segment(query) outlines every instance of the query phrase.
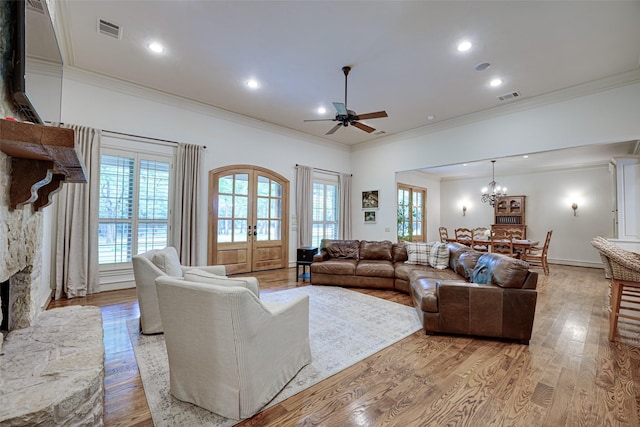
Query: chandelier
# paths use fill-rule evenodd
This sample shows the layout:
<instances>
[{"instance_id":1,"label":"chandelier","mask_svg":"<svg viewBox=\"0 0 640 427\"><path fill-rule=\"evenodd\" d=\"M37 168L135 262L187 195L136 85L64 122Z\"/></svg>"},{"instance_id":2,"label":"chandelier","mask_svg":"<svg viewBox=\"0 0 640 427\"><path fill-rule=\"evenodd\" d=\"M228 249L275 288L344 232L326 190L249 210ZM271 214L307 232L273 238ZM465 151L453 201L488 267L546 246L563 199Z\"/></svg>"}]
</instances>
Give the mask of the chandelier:
<instances>
[{"instance_id":1,"label":"chandelier","mask_svg":"<svg viewBox=\"0 0 640 427\"><path fill-rule=\"evenodd\" d=\"M501 187L495 180L495 164L496 160L492 160L492 181L487 185L489 186L482 189L482 202L486 203L488 202L492 207L495 206L496 201L506 196L507 195L507 191L506 187Z\"/></svg>"}]
</instances>

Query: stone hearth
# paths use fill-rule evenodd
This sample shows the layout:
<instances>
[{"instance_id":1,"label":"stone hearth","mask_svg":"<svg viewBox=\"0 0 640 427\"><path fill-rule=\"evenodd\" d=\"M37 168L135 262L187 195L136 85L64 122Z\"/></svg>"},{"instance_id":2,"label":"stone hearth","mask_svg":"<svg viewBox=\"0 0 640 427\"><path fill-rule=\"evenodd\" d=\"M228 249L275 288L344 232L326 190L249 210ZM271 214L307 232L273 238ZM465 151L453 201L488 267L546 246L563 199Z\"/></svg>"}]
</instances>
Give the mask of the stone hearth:
<instances>
[{"instance_id":1,"label":"stone hearth","mask_svg":"<svg viewBox=\"0 0 640 427\"><path fill-rule=\"evenodd\" d=\"M104 372L104 349L101 311L98 307L74 306L44 311L30 327L11 331L4 344L4 354L0 360L0 426L64 425L85 426L103 426Z\"/></svg>"}]
</instances>

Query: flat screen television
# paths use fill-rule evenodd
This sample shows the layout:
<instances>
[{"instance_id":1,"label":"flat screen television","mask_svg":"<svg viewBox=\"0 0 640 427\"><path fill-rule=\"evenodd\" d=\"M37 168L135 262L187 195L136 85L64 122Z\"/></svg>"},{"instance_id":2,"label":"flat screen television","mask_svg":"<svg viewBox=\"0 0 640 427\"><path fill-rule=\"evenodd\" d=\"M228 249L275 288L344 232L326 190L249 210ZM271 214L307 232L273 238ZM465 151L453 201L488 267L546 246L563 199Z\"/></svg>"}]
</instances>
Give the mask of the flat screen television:
<instances>
[{"instance_id":1,"label":"flat screen television","mask_svg":"<svg viewBox=\"0 0 640 427\"><path fill-rule=\"evenodd\" d=\"M20 111L26 116L27 120L34 123L43 124L47 121L52 122L59 122L61 117L62 79L63 61L47 4L45 0L19 0L12 2L17 9L14 16L16 16L15 29L13 64L11 86L13 97Z\"/></svg>"}]
</instances>

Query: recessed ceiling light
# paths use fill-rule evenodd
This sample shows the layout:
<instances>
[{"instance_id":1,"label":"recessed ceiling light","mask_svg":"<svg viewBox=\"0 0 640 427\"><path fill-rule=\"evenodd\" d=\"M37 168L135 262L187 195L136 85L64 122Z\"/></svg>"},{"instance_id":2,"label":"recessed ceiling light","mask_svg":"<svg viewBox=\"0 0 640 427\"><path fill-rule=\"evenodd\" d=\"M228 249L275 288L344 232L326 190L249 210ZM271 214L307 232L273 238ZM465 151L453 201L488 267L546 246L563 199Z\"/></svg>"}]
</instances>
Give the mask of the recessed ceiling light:
<instances>
[{"instance_id":1,"label":"recessed ceiling light","mask_svg":"<svg viewBox=\"0 0 640 427\"><path fill-rule=\"evenodd\" d=\"M492 87L496 87L500 86L503 82L502 79L498 78L493 78L489 83L490 86Z\"/></svg>"},{"instance_id":2,"label":"recessed ceiling light","mask_svg":"<svg viewBox=\"0 0 640 427\"><path fill-rule=\"evenodd\" d=\"M530 157L527 155L523 155L523 159L524 157L525 159Z\"/></svg>"},{"instance_id":3,"label":"recessed ceiling light","mask_svg":"<svg viewBox=\"0 0 640 427\"><path fill-rule=\"evenodd\" d=\"M460 52L465 52L471 49L472 45L473 44L469 41L466 40L462 41L458 44L457 49Z\"/></svg>"},{"instance_id":4,"label":"recessed ceiling light","mask_svg":"<svg viewBox=\"0 0 640 427\"><path fill-rule=\"evenodd\" d=\"M157 42L153 42L149 44L148 43L148 47L152 52L157 53L163 53L165 50L162 44L161 44Z\"/></svg>"},{"instance_id":5,"label":"recessed ceiling light","mask_svg":"<svg viewBox=\"0 0 640 427\"><path fill-rule=\"evenodd\" d=\"M428 115L427 118L428 120L432 120L436 117L433 115Z\"/></svg>"},{"instance_id":6,"label":"recessed ceiling light","mask_svg":"<svg viewBox=\"0 0 640 427\"><path fill-rule=\"evenodd\" d=\"M256 89L259 88L260 85L258 81L254 79L251 79L246 82L246 84L247 86L252 89Z\"/></svg>"},{"instance_id":7,"label":"recessed ceiling light","mask_svg":"<svg viewBox=\"0 0 640 427\"><path fill-rule=\"evenodd\" d=\"M467 163L465 163L462 165L466 167L467 165Z\"/></svg>"},{"instance_id":8,"label":"recessed ceiling light","mask_svg":"<svg viewBox=\"0 0 640 427\"><path fill-rule=\"evenodd\" d=\"M483 62L485 63L481 63L477 65L476 64L475 70L478 71L483 71L487 69L491 66L491 64L487 62Z\"/></svg>"},{"instance_id":9,"label":"recessed ceiling light","mask_svg":"<svg viewBox=\"0 0 640 427\"><path fill-rule=\"evenodd\" d=\"M326 112L326 108L322 107L320 107L317 109L317 113L320 114L325 114Z\"/></svg>"}]
</instances>

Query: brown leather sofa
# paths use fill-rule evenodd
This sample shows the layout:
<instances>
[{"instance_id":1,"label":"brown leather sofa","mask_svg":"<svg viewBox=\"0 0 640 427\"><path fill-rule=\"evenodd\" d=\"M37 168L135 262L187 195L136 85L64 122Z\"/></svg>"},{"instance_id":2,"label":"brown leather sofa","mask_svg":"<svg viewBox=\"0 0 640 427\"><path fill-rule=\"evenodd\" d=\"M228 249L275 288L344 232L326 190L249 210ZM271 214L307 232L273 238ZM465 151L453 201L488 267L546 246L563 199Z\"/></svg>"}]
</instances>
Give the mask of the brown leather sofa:
<instances>
[{"instance_id":1,"label":"brown leather sofa","mask_svg":"<svg viewBox=\"0 0 640 427\"><path fill-rule=\"evenodd\" d=\"M533 325L537 296L536 287L538 274L530 270L527 263L507 256L476 251L466 246L454 242L446 244L449 250L449 268L440 270L424 265L406 263L408 256L404 242L394 243L387 241L331 240L325 239L311 266L311 284L316 285L332 285L396 290L410 294L426 333L451 333L513 339L528 345Z\"/></svg>"}]
</instances>

